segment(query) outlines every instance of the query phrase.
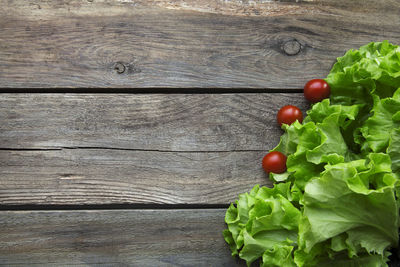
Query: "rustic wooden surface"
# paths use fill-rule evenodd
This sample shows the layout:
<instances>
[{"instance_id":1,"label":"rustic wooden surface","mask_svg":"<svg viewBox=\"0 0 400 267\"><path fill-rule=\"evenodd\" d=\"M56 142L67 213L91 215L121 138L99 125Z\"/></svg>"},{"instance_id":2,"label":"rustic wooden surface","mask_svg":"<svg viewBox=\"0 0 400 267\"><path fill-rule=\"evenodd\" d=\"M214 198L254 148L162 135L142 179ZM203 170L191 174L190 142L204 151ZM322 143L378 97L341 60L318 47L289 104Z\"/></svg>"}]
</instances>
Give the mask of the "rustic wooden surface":
<instances>
[{"instance_id":1,"label":"rustic wooden surface","mask_svg":"<svg viewBox=\"0 0 400 267\"><path fill-rule=\"evenodd\" d=\"M80 211L0 211L0 266L118 266L122 267L133 266L213 266L217 267L246 266L242 263L238 264L230 255L229 250L224 243L221 232L224 228L224 209L183 209L181 210L102 210Z\"/></svg>"},{"instance_id":2,"label":"rustic wooden surface","mask_svg":"<svg viewBox=\"0 0 400 267\"><path fill-rule=\"evenodd\" d=\"M272 94L259 94L135 95L81 94L0 94L0 182L2 194L0 204L123 204L229 204L241 193L249 191L255 184L272 185L260 166L261 159L267 151L277 145L282 131L276 123L276 113L280 107L288 103L297 105L305 111L308 106L300 94Z\"/></svg>"},{"instance_id":3,"label":"rustic wooden surface","mask_svg":"<svg viewBox=\"0 0 400 267\"><path fill-rule=\"evenodd\" d=\"M400 44L400 6L397 0L378 1L316 0L251 1L243 0L85 0L44 0L38 1L0 0L0 124L0 266L246 266L233 260L222 236L225 207L241 193L247 191L256 184L271 185L260 166L261 157L277 143L282 132L275 122L276 111L283 105L293 104L305 111L308 107L299 92L307 80L326 76L335 60L347 50L374 41L388 40ZM13 94L28 91L40 94ZM158 93L187 93L185 94L153 94Z\"/></svg>"},{"instance_id":4,"label":"rustic wooden surface","mask_svg":"<svg viewBox=\"0 0 400 267\"><path fill-rule=\"evenodd\" d=\"M126 0L122 1L110 0L64 0L46 1L0 0L0 88L17 88L70 87L71 92L81 87L122 88L152 88L156 87L183 88L243 88L300 89L307 80L317 77L325 77L336 58L349 49L358 47L368 42L386 39L392 42L400 42L400 6L396 0L382 1L378 0L358 1L336 0L293 1L252 1L230 0L224 1L202 0Z\"/></svg>"}]
</instances>

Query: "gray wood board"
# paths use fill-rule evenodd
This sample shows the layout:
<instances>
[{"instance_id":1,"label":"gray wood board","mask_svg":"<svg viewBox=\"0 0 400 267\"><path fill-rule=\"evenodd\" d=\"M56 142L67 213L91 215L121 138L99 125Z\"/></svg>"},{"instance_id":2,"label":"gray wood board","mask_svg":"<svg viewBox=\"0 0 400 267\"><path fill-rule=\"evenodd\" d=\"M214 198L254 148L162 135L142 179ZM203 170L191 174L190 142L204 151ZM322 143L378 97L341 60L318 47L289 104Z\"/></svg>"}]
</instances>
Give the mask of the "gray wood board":
<instances>
[{"instance_id":1,"label":"gray wood board","mask_svg":"<svg viewBox=\"0 0 400 267\"><path fill-rule=\"evenodd\" d=\"M239 193L248 192L255 184L272 185L261 167L261 159L268 150L276 146L283 131L277 126L276 113L284 104L296 104L305 111L307 105L301 94L180 94L176 95L136 94L0 94L0 204L6 205L21 204L133 204L227 204L235 200Z\"/></svg>"},{"instance_id":2,"label":"gray wood board","mask_svg":"<svg viewBox=\"0 0 400 267\"><path fill-rule=\"evenodd\" d=\"M217 88L301 88L307 80L326 76L337 57L342 56L346 50L374 41L388 40L395 43L400 43L400 7L397 1L370 0L366 1L328 0L302 1L235 1L191 0L173 1L163 0L155 1L139 0L116 1L112 0L96 1L61 0L51 1L14 1L0 0L0 87L15 88L31 87L36 88L68 87L137 88L172 87Z\"/></svg>"},{"instance_id":3,"label":"gray wood board","mask_svg":"<svg viewBox=\"0 0 400 267\"><path fill-rule=\"evenodd\" d=\"M0 148L19 149L92 148L125 149L153 151L196 152L265 151L276 146L283 131L279 127L276 121L276 114L281 107L288 104L295 105L302 109L304 114L309 106L300 93L292 94L270 93L262 94L121 94L0 94Z\"/></svg>"},{"instance_id":4,"label":"gray wood board","mask_svg":"<svg viewBox=\"0 0 400 267\"><path fill-rule=\"evenodd\" d=\"M225 209L184 209L182 210L103 210L81 211L0 211L0 266L141 266L246 266L243 262L238 262L231 257L228 245L223 240L222 231L225 227L224 220Z\"/></svg>"},{"instance_id":5,"label":"gray wood board","mask_svg":"<svg viewBox=\"0 0 400 267\"><path fill-rule=\"evenodd\" d=\"M272 185L261 167L261 161L266 152L261 151L245 152L168 152L117 150L93 149L62 149L60 150L18 151L0 151L0 205L12 205L39 204L43 205L62 204L149 204L227 204L236 199L239 193L247 192L256 184Z\"/></svg>"}]
</instances>

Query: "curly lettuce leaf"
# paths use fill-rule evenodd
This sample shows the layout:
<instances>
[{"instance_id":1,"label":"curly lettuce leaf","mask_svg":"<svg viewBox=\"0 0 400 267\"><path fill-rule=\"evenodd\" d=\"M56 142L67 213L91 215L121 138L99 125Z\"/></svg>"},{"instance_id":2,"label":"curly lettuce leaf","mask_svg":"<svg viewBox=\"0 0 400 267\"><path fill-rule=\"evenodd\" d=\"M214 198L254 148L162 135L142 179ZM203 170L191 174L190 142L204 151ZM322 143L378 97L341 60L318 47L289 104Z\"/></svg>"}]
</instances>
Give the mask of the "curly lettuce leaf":
<instances>
[{"instance_id":1,"label":"curly lettuce leaf","mask_svg":"<svg viewBox=\"0 0 400 267\"><path fill-rule=\"evenodd\" d=\"M382 98L393 96L394 92L400 85L400 49L398 46L391 44L387 41L382 42L374 42L367 45L363 46L358 50L350 50L342 57L338 58L335 64L326 79L331 89L331 94L330 98L333 104L349 105L358 104L366 104L372 106L372 93Z\"/></svg>"},{"instance_id":2,"label":"curly lettuce leaf","mask_svg":"<svg viewBox=\"0 0 400 267\"><path fill-rule=\"evenodd\" d=\"M374 189L369 185L374 183L377 176L393 175L390 168L390 158L384 154L371 154L369 163L364 160L353 161L329 166L320 178L310 181L305 188L303 218L299 233L299 248L307 253L317 244L345 233L347 235L346 246L350 255L357 255L361 253L374 253L382 256L385 250L391 246L397 246L398 240L398 207L393 188L395 179L387 183L375 184ZM362 190L354 185L354 179L364 181ZM386 156L385 159L378 156Z\"/></svg>"},{"instance_id":3,"label":"curly lettuce leaf","mask_svg":"<svg viewBox=\"0 0 400 267\"><path fill-rule=\"evenodd\" d=\"M374 103L371 113L374 114L366 120L365 124L361 127L361 131L368 145L368 149L374 152L385 152L389 144L390 139L393 134L392 132L396 129L400 129L400 121L397 117L400 112L400 101L394 99L390 97L388 98L381 99L377 95L373 95Z\"/></svg>"},{"instance_id":4,"label":"curly lettuce leaf","mask_svg":"<svg viewBox=\"0 0 400 267\"><path fill-rule=\"evenodd\" d=\"M279 145L274 149L288 155L287 162L287 172L283 174L270 174L271 179L278 182L285 181L291 181L299 188L303 191L306 184L311 178L319 176L324 169L324 164L335 164L340 163L355 157L353 152L349 149L346 141L342 133L351 123L356 117L361 107L358 105L350 106L330 105L329 99L327 99L313 106L303 124L296 122L289 126L284 124L283 128L286 132L281 138Z\"/></svg>"},{"instance_id":5,"label":"curly lettuce leaf","mask_svg":"<svg viewBox=\"0 0 400 267\"><path fill-rule=\"evenodd\" d=\"M300 210L293 206L289 199L291 198L290 185L289 183L278 184L271 188L255 186L250 193L241 194L236 202L236 206L232 204L226 212L225 221L229 227L223 233L226 241L230 246L233 256L238 255L247 262L248 266L257 259L263 257L264 252L268 250L274 250L274 247L289 246L293 246L297 240L298 226L301 215Z\"/></svg>"},{"instance_id":6,"label":"curly lettuce leaf","mask_svg":"<svg viewBox=\"0 0 400 267\"><path fill-rule=\"evenodd\" d=\"M266 250L263 255L262 258L262 262L261 266L264 267L279 267L283 266L288 267L296 267L293 256L294 246L286 245L279 245L281 246L276 245L271 249Z\"/></svg>"}]
</instances>

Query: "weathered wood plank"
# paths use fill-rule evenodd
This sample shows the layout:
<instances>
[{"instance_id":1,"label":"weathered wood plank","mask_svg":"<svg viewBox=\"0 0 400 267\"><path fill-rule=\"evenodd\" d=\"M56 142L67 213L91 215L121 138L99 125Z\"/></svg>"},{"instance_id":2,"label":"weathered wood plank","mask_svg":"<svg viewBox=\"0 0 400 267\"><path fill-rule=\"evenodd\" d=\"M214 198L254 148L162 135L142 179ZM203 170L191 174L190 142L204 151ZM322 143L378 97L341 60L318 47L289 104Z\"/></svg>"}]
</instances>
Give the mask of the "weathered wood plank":
<instances>
[{"instance_id":1,"label":"weathered wood plank","mask_svg":"<svg viewBox=\"0 0 400 267\"><path fill-rule=\"evenodd\" d=\"M301 94L165 95L137 95L31 94L1 94L0 99L0 204L118 204L122 203L207 204L226 204L234 200L239 193L246 192L256 184L270 184L261 167L261 159L267 151L276 145L282 132L277 125L275 115L280 106L287 104L295 104L305 109L306 105Z\"/></svg>"},{"instance_id":2,"label":"weathered wood plank","mask_svg":"<svg viewBox=\"0 0 400 267\"><path fill-rule=\"evenodd\" d=\"M52 151L0 151L0 205L29 204L120 204L124 203L137 204L227 204L236 199L238 194L249 191L255 184L271 184L261 167L261 160L265 152L261 151L251 152L219 152L215 153L135 151L119 150L84 149L64 149Z\"/></svg>"},{"instance_id":3,"label":"weathered wood plank","mask_svg":"<svg viewBox=\"0 0 400 267\"><path fill-rule=\"evenodd\" d=\"M244 262L238 263L230 256L229 247L225 244L221 234L224 227L224 210L207 210L198 209L194 210L103 210L81 211L0 211L0 266L142 266L245 266Z\"/></svg>"},{"instance_id":4,"label":"weathered wood plank","mask_svg":"<svg viewBox=\"0 0 400 267\"><path fill-rule=\"evenodd\" d=\"M276 122L276 113L282 105L291 104L299 107L304 111L309 107L301 94L268 94L167 94L161 95L153 94L149 95L131 94L124 95L108 94L0 94L0 148L21 149L50 149L66 147L114 148L143 150L174 151L235 151L268 150L276 145L282 132Z\"/></svg>"},{"instance_id":5,"label":"weathered wood plank","mask_svg":"<svg viewBox=\"0 0 400 267\"><path fill-rule=\"evenodd\" d=\"M256 184L270 184L259 163L266 152L277 144L282 133L276 122L276 112L283 104L295 104L305 110L307 105L300 94L287 94L165 95L35 94L1 94L0 99L0 204L119 204L123 203L204 204L226 204L234 200L239 193L246 192Z\"/></svg>"},{"instance_id":6,"label":"weathered wood plank","mask_svg":"<svg viewBox=\"0 0 400 267\"><path fill-rule=\"evenodd\" d=\"M370 0L366 1L328 0L302 1L239 1L183 0L179 1L159 0L155 1L139 0L116 1L112 0L92 1L65 0L47 1L16 1L0 0L0 87L22 88L27 87L127 87L131 88L166 87L239 88L301 88L308 79L326 76L336 57L340 56L347 50L372 41L388 40L400 44L400 7L397 1Z\"/></svg>"}]
</instances>

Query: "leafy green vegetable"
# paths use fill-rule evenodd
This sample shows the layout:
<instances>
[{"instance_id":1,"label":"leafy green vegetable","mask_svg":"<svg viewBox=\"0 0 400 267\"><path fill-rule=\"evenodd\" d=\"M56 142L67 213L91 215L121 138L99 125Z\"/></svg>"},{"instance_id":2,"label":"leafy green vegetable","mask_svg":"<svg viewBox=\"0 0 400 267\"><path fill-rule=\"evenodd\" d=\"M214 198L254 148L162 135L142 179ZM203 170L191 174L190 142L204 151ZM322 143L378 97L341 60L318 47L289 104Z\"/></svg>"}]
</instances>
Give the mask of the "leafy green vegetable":
<instances>
[{"instance_id":1,"label":"leafy green vegetable","mask_svg":"<svg viewBox=\"0 0 400 267\"><path fill-rule=\"evenodd\" d=\"M287 155L287 171L282 174L270 174L270 178L276 182L273 188L255 186L250 192L239 195L239 199L227 209L225 220L228 228L222 233L234 256L238 256L246 261L248 265L259 259L262 266L387 266L389 249L398 246L400 191L400 47L384 41L366 45L357 50L350 50L343 57L339 58L326 79L332 89L330 99L326 99L312 106L302 124L298 122L281 126L285 132L274 151L279 151Z\"/></svg>"},{"instance_id":2,"label":"leafy green vegetable","mask_svg":"<svg viewBox=\"0 0 400 267\"><path fill-rule=\"evenodd\" d=\"M293 206L289 199L291 198L290 183L280 183L271 188L255 186L249 194L246 193L239 196L239 200L236 201L236 208L232 203L226 214L225 220L229 228L224 231L224 237L226 241L230 246L232 251L232 255L238 255L249 264L263 255L265 251L269 250L274 254L283 252L280 248L281 246L290 247L297 239L299 221L301 216L300 210ZM279 249L279 252L274 249L277 245ZM266 254L266 257L271 254Z\"/></svg>"}]
</instances>

